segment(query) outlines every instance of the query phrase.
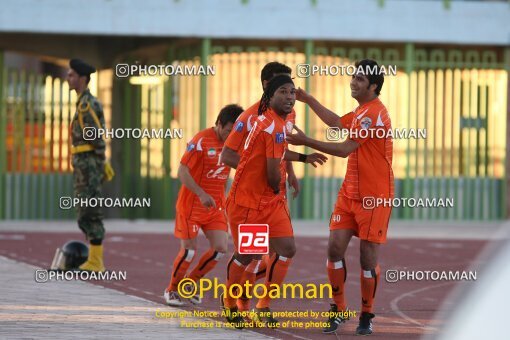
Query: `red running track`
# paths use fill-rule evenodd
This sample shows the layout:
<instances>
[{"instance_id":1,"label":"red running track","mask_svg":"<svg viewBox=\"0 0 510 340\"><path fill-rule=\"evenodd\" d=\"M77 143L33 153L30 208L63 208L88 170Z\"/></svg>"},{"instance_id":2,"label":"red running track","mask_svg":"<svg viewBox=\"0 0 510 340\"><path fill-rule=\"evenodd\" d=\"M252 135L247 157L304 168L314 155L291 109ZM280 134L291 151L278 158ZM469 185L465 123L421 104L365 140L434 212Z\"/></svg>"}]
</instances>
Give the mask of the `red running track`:
<instances>
[{"instance_id":1,"label":"red running track","mask_svg":"<svg viewBox=\"0 0 510 340\"><path fill-rule=\"evenodd\" d=\"M425 334L436 332L444 321L433 319L441 305L445 313L454 308L454 302L444 301L448 293L460 282L448 281L406 281L391 283L385 281L383 273L389 269L404 270L479 270L483 264L474 261L487 242L480 240L441 240L393 239L382 247L380 252L381 278L378 288L375 304L374 335L381 339L416 339ZM97 284L163 304L162 293L168 283L172 263L179 247L178 241L171 234L159 234L109 233L105 242L105 261L108 270L127 270L127 281L104 282ZM71 239L84 240L81 233L3 232L0 236L0 255L44 268L49 268L55 249ZM314 237L297 237L297 253L290 268L286 282L319 284L327 282L326 261L327 239ZM346 299L351 309L358 312L361 304L360 292L359 241L353 238L347 253L347 266ZM325 299L281 299L271 303L274 311L299 311L310 310L322 312L329 310L329 301ZM289 339L321 339L325 337L318 329L298 329L287 328L278 330L262 329L253 329L258 332L278 338ZM205 296L204 301L197 309L219 312L219 303L211 294ZM228 257L224 257L208 277L218 277L223 284ZM353 336L358 320L349 320L337 334L349 338ZM208 246L204 237L199 237L199 257ZM191 310L196 307L189 305L183 309ZM472 281L463 284L472 285L477 283ZM310 320L287 319L306 322Z\"/></svg>"}]
</instances>

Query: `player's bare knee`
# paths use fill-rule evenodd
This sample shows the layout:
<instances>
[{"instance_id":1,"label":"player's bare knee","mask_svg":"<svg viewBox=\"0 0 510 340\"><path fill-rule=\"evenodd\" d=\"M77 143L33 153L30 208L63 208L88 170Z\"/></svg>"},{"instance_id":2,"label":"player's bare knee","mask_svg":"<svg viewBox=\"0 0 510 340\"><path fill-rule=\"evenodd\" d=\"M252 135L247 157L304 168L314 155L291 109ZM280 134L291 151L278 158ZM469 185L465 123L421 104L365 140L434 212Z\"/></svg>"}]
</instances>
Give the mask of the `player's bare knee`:
<instances>
[{"instance_id":1,"label":"player's bare knee","mask_svg":"<svg viewBox=\"0 0 510 340\"><path fill-rule=\"evenodd\" d=\"M218 244L213 246L214 251L218 252L219 253L226 254L227 252L227 245L222 244Z\"/></svg>"},{"instance_id":2,"label":"player's bare knee","mask_svg":"<svg viewBox=\"0 0 510 340\"><path fill-rule=\"evenodd\" d=\"M292 244L278 252L278 255L288 258L292 258L294 257L296 252L296 248L294 244Z\"/></svg>"},{"instance_id":3,"label":"player's bare knee","mask_svg":"<svg viewBox=\"0 0 510 340\"><path fill-rule=\"evenodd\" d=\"M332 262L337 262L343 259L345 257L335 252L329 252L328 250L328 260Z\"/></svg>"},{"instance_id":4,"label":"player's bare knee","mask_svg":"<svg viewBox=\"0 0 510 340\"><path fill-rule=\"evenodd\" d=\"M335 262L339 261L345 257L345 253L351 238L352 238L352 230L337 230L331 232L328 242L328 260Z\"/></svg>"},{"instance_id":5,"label":"player's bare knee","mask_svg":"<svg viewBox=\"0 0 510 340\"><path fill-rule=\"evenodd\" d=\"M370 270L374 269L377 265L377 261L376 261L373 259L364 259L362 258L360 262L360 265L363 270Z\"/></svg>"},{"instance_id":6,"label":"player's bare knee","mask_svg":"<svg viewBox=\"0 0 510 340\"><path fill-rule=\"evenodd\" d=\"M370 254L360 255L360 265L363 270L370 270L376 267L377 263L377 257L374 256Z\"/></svg>"},{"instance_id":7,"label":"player's bare knee","mask_svg":"<svg viewBox=\"0 0 510 340\"><path fill-rule=\"evenodd\" d=\"M247 265L249 265L252 260L253 256L249 255L239 254L240 253L235 253L234 256L234 258L242 264L246 266Z\"/></svg>"},{"instance_id":8,"label":"player's bare knee","mask_svg":"<svg viewBox=\"0 0 510 340\"><path fill-rule=\"evenodd\" d=\"M291 237L289 238L275 238L271 240L270 241L270 246L274 251L274 252L280 256L288 258L293 258L296 252L296 248L294 239Z\"/></svg>"},{"instance_id":9,"label":"player's bare knee","mask_svg":"<svg viewBox=\"0 0 510 340\"><path fill-rule=\"evenodd\" d=\"M377 266L378 254L379 244L362 240L360 244L360 264L363 270L371 270Z\"/></svg>"},{"instance_id":10,"label":"player's bare knee","mask_svg":"<svg viewBox=\"0 0 510 340\"><path fill-rule=\"evenodd\" d=\"M344 254L345 252L340 246L335 244L336 243L330 243L328 247L328 259L331 261L335 262L339 261L344 258Z\"/></svg>"},{"instance_id":11,"label":"player's bare knee","mask_svg":"<svg viewBox=\"0 0 510 340\"><path fill-rule=\"evenodd\" d=\"M185 249L196 250L197 250L197 244L196 240L181 240L181 248Z\"/></svg>"},{"instance_id":12,"label":"player's bare knee","mask_svg":"<svg viewBox=\"0 0 510 340\"><path fill-rule=\"evenodd\" d=\"M379 248L379 244L377 243L372 242L364 240L363 239L360 243L360 250L362 254L372 254L377 255L378 250Z\"/></svg>"}]
</instances>

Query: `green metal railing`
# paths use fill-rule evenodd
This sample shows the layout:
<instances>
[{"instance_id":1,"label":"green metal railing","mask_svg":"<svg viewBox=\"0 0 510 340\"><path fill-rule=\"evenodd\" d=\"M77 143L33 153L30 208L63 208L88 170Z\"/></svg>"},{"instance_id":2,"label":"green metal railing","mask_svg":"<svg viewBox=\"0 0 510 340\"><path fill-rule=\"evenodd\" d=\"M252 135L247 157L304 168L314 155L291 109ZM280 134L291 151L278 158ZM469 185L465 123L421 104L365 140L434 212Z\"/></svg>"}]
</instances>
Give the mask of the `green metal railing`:
<instances>
[{"instance_id":1,"label":"green metal railing","mask_svg":"<svg viewBox=\"0 0 510 340\"><path fill-rule=\"evenodd\" d=\"M0 73L2 80L0 97L0 219L66 219L75 217L74 210L60 209L60 197L73 197L69 125L74 114L76 94L70 91L65 81L57 77L20 69L3 67L3 52L0 52Z\"/></svg>"},{"instance_id":2,"label":"green metal railing","mask_svg":"<svg viewBox=\"0 0 510 340\"><path fill-rule=\"evenodd\" d=\"M151 197L151 209L122 209L117 216L125 218L173 218L175 214L175 201L180 184L176 178L178 165L187 141L200 130L213 124L219 110L226 104L237 103L247 108L261 96L260 71L266 62L277 60L291 66L294 73L298 64L345 65L366 57L375 59L382 65L397 65L399 75L386 77L381 98L389 110L394 128L427 128L427 139L394 140L395 197L452 197L455 203L454 208L395 208L392 217L398 219L439 220L491 220L504 218L506 214L506 125L507 96L510 49L461 47L441 49L424 45L407 44L369 47L361 45L312 41L255 45L251 42L202 40L172 44L163 63L177 65L215 65L215 76L172 76L154 84L132 85L129 79L114 79L112 108L117 127L168 128L183 129L184 139L145 140L125 139L112 143L114 159L118 164L113 195L125 197ZM61 80L3 67L3 54L0 52L0 78L4 84L0 89L0 219L43 219L74 218L74 211L63 211L58 208L58 197L72 194L72 181L68 155L68 125L74 109L74 100ZM346 160L331 157L326 165L316 169L296 163L295 168L301 183L301 195L295 200L289 200L293 218L328 219L345 172ZM315 76L295 79L296 85L305 89L338 114L349 113L357 104L350 96L348 76ZM308 135L325 140L325 126L306 105L296 103L297 125L303 127ZM44 122L44 136L39 133L38 124L33 122ZM303 153L303 147L292 148Z\"/></svg>"},{"instance_id":3,"label":"green metal railing","mask_svg":"<svg viewBox=\"0 0 510 340\"><path fill-rule=\"evenodd\" d=\"M399 142L395 149L396 185L396 197L428 197L453 198L455 208L396 208L392 217L400 219L498 219L505 215L504 200L505 144L493 142L503 138L506 129L495 123L505 117L493 109L489 118L489 101L495 102L496 94L504 94L508 78L498 50L442 50L408 44L394 48L339 47L306 41L302 49L294 47L235 45L222 45L205 39L201 44L182 49L177 57L174 53L168 62L182 63L197 60L204 64L204 51L210 50L209 62L217 66L217 74L205 81L204 77L191 80L192 85L173 80L170 92L183 90L200 89L200 95L194 92L193 102L182 105L171 103L171 112L177 107L178 117L173 117L185 130L186 139L190 139L199 129L212 125L216 114L223 105L234 102L246 107L258 100L261 93L259 78L260 69L268 61L279 60L294 68L299 63L344 63L367 57L373 58L386 65L396 65L399 69L398 77L387 79L382 99L395 116L394 127L427 128L431 134L427 141L407 140ZM298 200L290 200L292 215L297 218L328 219L345 171L345 160L331 159L330 164L318 170L296 164L302 183L302 191ZM425 93L437 82L453 82L454 77L468 77L460 82L461 87L475 82L470 74L473 69L491 74L498 83L478 88L475 100L478 110L472 110L470 103L466 113L454 112L453 108L442 110L439 106L450 105L445 94L429 98ZM346 113L356 105L347 91L349 78L325 80L322 76L294 80L297 84L313 94L338 113ZM326 128L305 105L297 105L298 125L304 126L306 133L323 140ZM171 162L169 172L173 178L185 144L182 140L174 151L159 167ZM397 94L407 98L397 102L395 92L403 86L409 90ZM442 142L442 135L454 135L446 128L456 128L456 136ZM448 117L447 127L439 127L443 116ZM173 187L178 189L179 183L172 180ZM482 93L488 91L492 93L490 98ZM323 91L331 85L331 92ZM459 102L463 102L461 88ZM334 101L340 92L340 101ZM431 106L431 100L440 104ZM498 104L502 107L506 105L506 101ZM489 140L489 132L495 136ZM503 85L497 92L497 85ZM418 116L425 109L424 116Z\"/></svg>"},{"instance_id":4,"label":"green metal railing","mask_svg":"<svg viewBox=\"0 0 510 340\"><path fill-rule=\"evenodd\" d=\"M69 159L67 155L69 146L68 131L71 116L69 102L72 96L64 91L61 80L22 70L1 68L3 75L0 133L1 167L0 171L1 181L0 189L1 199L0 216L5 219L64 218L73 216L72 212L58 209L58 196L72 196L72 185Z\"/></svg>"}]
</instances>

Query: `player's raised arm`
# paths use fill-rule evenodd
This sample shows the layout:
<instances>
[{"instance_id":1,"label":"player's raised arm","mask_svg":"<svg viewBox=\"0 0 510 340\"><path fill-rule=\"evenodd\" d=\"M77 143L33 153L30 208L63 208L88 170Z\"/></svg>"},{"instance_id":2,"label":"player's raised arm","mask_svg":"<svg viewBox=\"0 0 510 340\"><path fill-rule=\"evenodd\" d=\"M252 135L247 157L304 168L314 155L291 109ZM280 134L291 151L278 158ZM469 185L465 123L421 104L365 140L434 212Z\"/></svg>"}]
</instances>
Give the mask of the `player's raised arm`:
<instances>
[{"instance_id":1,"label":"player's raised arm","mask_svg":"<svg viewBox=\"0 0 510 340\"><path fill-rule=\"evenodd\" d=\"M236 169L238 165L240 158L239 154L234 150L226 146L224 146L221 153L220 158L220 163L223 163L227 165L232 168Z\"/></svg>"},{"instance_id":2,"label":"player's raised arm","mask_svg":"<svg viewBox=\"0 0 510 340\"><path fill-rule=\"evenodd\" d=\"M182 184L186 186L190 190L199 197L201 203L206 207L216 207L216 204L213 198L208 194L196 183L191 174L188 167L186 165L180 164L178 170L178 177Z\"/></svg>"},{"instance_id":3,"label":"player's raised arm","mask_svg":"<svg viewBox=\"0 0 510 340\"><path fill-rule=\"evenodd\" d=\"M305 135L304 132L295 126L294 125L294 129L298 132L294 134L288 134L286 139L289 144L296 145L304 145L313 148L317 150L331 155L340 157L345 158L360 146L358 142L348 139L345 141L340 143L332 142L324 142L313 139Z\"/></svg>"},{"instance_id":4,"label":"player's raised arm","mask_svg":"<svg viewBox=\"0 0 510 340\"><path fill-rule=\"evenodd\" d=\"M324 123L330 127L339 127L341 130L343 127L340 117L335 113L324 106L316 99L301 88L296 89L296 100L303 102L309 106Z\"/></svg>"}]
</instances>

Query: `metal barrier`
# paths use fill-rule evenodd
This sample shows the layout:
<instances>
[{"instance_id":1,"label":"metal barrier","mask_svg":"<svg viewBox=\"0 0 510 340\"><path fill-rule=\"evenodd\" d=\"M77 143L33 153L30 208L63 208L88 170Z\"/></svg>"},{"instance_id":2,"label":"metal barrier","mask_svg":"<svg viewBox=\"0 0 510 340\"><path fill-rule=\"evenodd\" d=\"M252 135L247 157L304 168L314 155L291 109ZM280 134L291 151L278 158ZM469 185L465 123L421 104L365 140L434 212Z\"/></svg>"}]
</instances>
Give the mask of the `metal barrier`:
<instances>
[{"instance_id":1,"label":"metal barrier","mask_svg":"<svg viewBox=\"0 0 510 340\"><path fill-rule=\"evenodd\" d=\"M370 47L334 42L293 42L290 47L282 43L254 47L249 41L232 45L228 42L203 39L191 43L171 46L163 63L177 65L214 65L215 76L174 76L136 85L128 79L114 79L111 87L104 90L112 97L111 107L116 127L183 128L184 139L143 140L116 140L111 147L119 153L115 194L127 197L151 197L151 209L122 211L120 216L126 218L171 218L175 216L175 201L178 190L177 169L187 141L201 129L213 125L218 112L226 104L237 103L247 108L261 97L260 70L266 62L277 60L290 66L295 76L299 64L322 65L348 65L361 58L373 58L383 65L396 65L397 76L386 76L381 98L389 110L394 129L427 129L427 138L395 139L393 168L395 173L397 197L452 197L455 202L455 208L396 208L392 217L397 219L448 220L501 219L506 216L505 205L506 123L508 72L510 53L508 49L459 47L442 49L412 44ZM59 210L57 197L72 194L69 152L68 128L75 100L62 80L0 67L4 86L0 93L0 177L0 217L6 219L37 218L71 218L75 212ZM346 160L331 157L327 164L316 169L296 163L295 168L303 186L299 199L289 201L293 218L328 219L345 171ZM296 85L306 89L325 105L341 115L350 112L357 104L350 96L348 75L316 75L295 78ZM326 127L303 103L296 103L297 124L314 138L326 140ZM305 151L303 147L292 148L301 152ZM108 70L111 83L114 76Z\"/></svg>"}]
</instances>

